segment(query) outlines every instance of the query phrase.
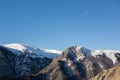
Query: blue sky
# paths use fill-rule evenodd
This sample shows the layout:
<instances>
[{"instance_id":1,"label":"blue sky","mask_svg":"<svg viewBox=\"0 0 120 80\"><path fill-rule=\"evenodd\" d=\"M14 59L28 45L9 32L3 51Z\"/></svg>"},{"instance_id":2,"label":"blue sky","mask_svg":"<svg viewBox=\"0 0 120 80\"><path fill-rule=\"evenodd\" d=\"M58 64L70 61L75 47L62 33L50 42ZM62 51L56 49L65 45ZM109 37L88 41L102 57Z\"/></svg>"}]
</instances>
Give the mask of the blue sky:
<instances>
[{"instance_id":1,"label":"blue sky","mask_svg":"<svg viewBox=\"0 0 120 80\"><path fill-rule=\"evenodd\" d=\"M86 47L90 49L111 49L120 50L120 1L118 0L0 0L0 44L15 43L24 43L33 45L42 48L46 48L63 50L70 46L75 45L81 45Z\"/></svg>"}]
</instances>

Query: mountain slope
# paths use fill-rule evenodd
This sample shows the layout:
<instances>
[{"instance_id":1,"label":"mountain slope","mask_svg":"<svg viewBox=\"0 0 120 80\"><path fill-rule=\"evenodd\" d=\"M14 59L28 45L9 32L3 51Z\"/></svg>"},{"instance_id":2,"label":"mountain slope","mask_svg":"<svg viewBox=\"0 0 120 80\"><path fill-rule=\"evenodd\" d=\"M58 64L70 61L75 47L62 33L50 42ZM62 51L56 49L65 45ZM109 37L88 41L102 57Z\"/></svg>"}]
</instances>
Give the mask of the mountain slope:
<instances>
[{"instance_id":1,"label":"mountain slope","mask_svg":"<svg viewBox=\"0 0 120 80\"><path fill-rule=\"evenodd\" d=\"M89 80L120 80L120 75L119 77L120 73L120 66L119 66L112 68L101 73L100 73L96 76Z\"/></svg>"}]
</instances>

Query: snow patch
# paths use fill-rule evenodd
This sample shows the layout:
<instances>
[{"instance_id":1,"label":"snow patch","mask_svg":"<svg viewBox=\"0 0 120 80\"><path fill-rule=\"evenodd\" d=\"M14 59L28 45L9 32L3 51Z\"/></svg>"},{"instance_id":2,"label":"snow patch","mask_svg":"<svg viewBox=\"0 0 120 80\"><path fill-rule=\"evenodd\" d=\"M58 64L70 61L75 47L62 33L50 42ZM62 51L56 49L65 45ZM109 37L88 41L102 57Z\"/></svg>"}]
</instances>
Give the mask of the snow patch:
<instances>
[{"instance_id":1,"label":"snow patch","mask_svg":"<svg viewBox=\"0 0 120 80\"><path fill-rule=\"evenodd\" d=\"M120 51L107 50L94 50L92 51L91 52L91 56L97 57L95 56L100 55L107 55L105 56L112 60L115 65L116 59L117 59L115 55L116 53L120 53Z\"/></svg>"},{"instance_id":2,"label":"snow patch","mask_svg":"<svg viewBox=\"0 0 120 80\"><path fill-rule=\"evenodd\" d=\"M49 49L44 49L46 53L47 52L50 53L61 54L63 52L59 50Z\"/></svg>"}]
</instances>

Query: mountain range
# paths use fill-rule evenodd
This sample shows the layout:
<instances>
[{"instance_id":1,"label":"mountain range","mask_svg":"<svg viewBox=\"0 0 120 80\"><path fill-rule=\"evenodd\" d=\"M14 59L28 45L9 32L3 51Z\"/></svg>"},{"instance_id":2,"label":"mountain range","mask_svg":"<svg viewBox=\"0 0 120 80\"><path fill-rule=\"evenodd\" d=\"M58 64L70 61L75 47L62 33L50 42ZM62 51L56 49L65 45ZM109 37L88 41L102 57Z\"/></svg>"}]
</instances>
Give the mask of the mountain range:
<instances>
[{"instance_id":1,"label":"mountain range","mask_svg":"<svg viewBox=\"0 0 120 80\"><path fill-rule=\"evenodd\" d=\"M120 80L119 76L118 78L120 67L119 68L120 60L120 51L110 50L91 50L86 48L82 46L73 46L69 47L64 51L57 50L51 49L41 49L27 44L23 44L13 43L12 44L8 44L0 45L0 80Z\"/></svg>"}]
</instances>

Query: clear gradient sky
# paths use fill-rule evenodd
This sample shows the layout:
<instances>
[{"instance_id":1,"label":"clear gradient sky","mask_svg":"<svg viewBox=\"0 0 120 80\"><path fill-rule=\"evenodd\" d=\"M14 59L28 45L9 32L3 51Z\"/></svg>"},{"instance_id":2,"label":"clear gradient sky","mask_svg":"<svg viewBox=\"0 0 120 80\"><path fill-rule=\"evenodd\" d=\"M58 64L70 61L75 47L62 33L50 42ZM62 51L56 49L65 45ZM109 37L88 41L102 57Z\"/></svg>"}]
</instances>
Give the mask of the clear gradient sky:
<instances>
[{"instance_id":1,"label":"clear gradient sky","mask_svg":"<svg viewBox=\"0 0 120 80\"><path fill-rule=\"evenodd\" d=\"M120 0L0 0L0 44L17 43L24 43L33 45L42 48L46 48L63 50L70 46L75 45L81 45L86 47L89 49L111 49L120 50Z\"/></svg>"}]
</instances>

